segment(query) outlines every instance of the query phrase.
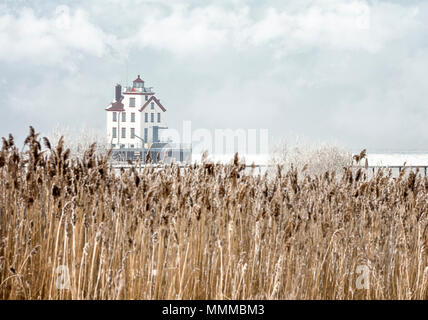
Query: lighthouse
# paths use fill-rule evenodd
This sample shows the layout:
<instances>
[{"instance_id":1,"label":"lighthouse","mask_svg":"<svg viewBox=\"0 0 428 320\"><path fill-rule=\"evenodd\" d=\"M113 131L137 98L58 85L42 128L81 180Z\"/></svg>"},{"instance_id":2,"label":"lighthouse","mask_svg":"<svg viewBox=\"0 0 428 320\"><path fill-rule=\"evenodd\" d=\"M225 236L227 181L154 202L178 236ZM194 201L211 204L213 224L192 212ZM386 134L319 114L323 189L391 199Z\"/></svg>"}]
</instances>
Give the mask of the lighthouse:
<instances>
[{"instance_id":1,"label":"lighthouse","mask_svg":"<svg viewBox=\"0 0 428 320\"><path fill-rule=\"evenodd\" d=\"M115 93L114 100L106 107L107 126L107 140L113 149L117 149L142 148L144 144L160 142L158 132L159 128L165 128L165 117L166 109L155 95L155 92L150 88L145 87L145 83L141 78L140 75L133 81L132 87L123 87L119 83L115 87Z\"/></svg>"},{"instance_id":2,"label":"lighthouse","mask_svg":"<svg viewBox=\"0 0 428 320\"><path fill-rule=\"evenodd\" d=\"M175 146L169 141L162 141L160 138L160 130L167 128L165 120L166 109L156 95L152 87L146 87L143 79L138 75L136 79L132 82L132 86L123 87L118 83L114 89L114 100L106 107L106 132L107 142L113 150L113 155L120 155L121 159L133 160L138 156L143 159L145 150L150 150L152 161L156 153L162 152L167 153L169 158L175 158L179 161L191 159L191 147L184 148L182 144Z\"/></svg>"}]
</instances>

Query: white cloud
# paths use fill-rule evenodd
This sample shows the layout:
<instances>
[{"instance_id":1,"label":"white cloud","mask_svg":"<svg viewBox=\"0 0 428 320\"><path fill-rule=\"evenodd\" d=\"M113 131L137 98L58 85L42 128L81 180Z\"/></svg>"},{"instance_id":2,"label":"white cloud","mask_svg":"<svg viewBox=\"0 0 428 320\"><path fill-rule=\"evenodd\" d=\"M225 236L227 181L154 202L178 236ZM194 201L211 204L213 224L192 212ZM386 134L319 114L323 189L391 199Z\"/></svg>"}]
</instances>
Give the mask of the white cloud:
<instances>
[{"instance_id":1,"label":"white cloud","mask_svg":"<svg viewBox=\"0 0 428 320\"><path fill-rule=\"evenodd\" d=\"M170 14L166 16L155 15L150 15L143 20L136 38L137 45L144 47L151 47L157 49L170 51L176 54L183 54L208 50L212 50L224 45L228 38L227 32L229 23L228 19L224 17L224 13L221 9L214 7L209 7L189 9L181 5L174 5Z\"/></svg>"},{"instance_id":2,"label":"white cloud","mask_svg":"<svg viewBox=\"0 0 428 320\"><path fill-rule=\"evenodd\" d=\"M328 48L340 50L362 50L370 52L378 52L391 40L402 37L419 26L417 20L418 8L378 3L369 6L366 1L354 0L347 2L336 0L327 0L296 8L286 7L281 9L272 7L255 11L244 5L228 8L218 5L211 5L196 7L175 3L171 4L163 3L161 10L156 3L145 3L128 6L142 11L141 19L132 20L132 32L122 33L113 29L109 33L90 21L88 13L82 9L71 10L66 6L58 6L49 17L35 15L32 9L24 9L16 16L10 14L0 15L0 46L8 49L0 51L0 59L11 62L28 61L39 64L71 63L79 54L100 57L114 52L124 56L132 48L150 48L179 55L199 54L210 55L226 48L246 50L256 47L265 47L276 57L308 48Z\"/></svg>"},{"instance_id":3,"label":"white cloud","mask_svg":"<svg viewBox=\"0 0 428 320\"><path fill-rule=\"evenodd\" d=\"M286 8L280 9L272 7L263 10L261 15L255 18L247 5L231 9L218 6L209 6L192 8L184 5L170 5L168 14L163 11L155 11L140 21L137 36L133 35L130 42L144 48L152 48L169 51L175 54L213 53L226 46L240 49L267 46L273 50L273 55L278 56L307 48L323 48L339 50L363 50L369 52L378 52L390 41L404 36L420 26L417 21L418 8L378 3L370 6L366 1L356 0L345 2L337 0L319 2L296 9Z\"/></svg>"},{"instance_id":4,"label":"white cloud","mask_svg":"<svg viewBox=\"0 0 428 320\"><path fill-rule=\"evenodd\" d=\"M275 54L315 47L316 48L342 50L363 50L369 52L377 52L393 39L398 39L421 26L416 21L417 12L416 8L410 8L388 4L378 4L370 6L364 1L352 1L344 3L343 1L330 1L318 3L297 11L278 10L274 8L269 8L264 17L248 28L247 33L249 42L255 46L273 43L276 50Z\"/></svg>"},{"instance_id":5,"label":"white cloud","mask_svg":"<svg viewBox=\"0 0 428 320\"><path fill-rule=\"evenodd\" d=\"M72 12L65 6L60 6L51 17L40 17L36 16L33 10L28 8L23 9L20 14L16 16L10 14L0 15L0 22L0 59L9 62L30 62L39 65L49 65L54 64L58 65L71 66L73 60L81 54L85 54L100 57L104 55L113 41L115 37L111 35L107 35L99 28L88 21L88 18L84 11L78 9Z\"/></svg>"}]
</instances>

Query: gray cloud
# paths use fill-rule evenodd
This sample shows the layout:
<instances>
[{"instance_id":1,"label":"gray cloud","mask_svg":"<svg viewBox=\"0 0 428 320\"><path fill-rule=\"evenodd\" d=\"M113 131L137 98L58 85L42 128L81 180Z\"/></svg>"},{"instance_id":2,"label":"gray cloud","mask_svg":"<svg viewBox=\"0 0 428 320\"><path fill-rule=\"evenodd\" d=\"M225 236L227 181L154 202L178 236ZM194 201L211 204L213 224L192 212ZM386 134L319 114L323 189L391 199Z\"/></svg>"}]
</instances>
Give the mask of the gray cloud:
<instances>
[{"instance_id":1,"label":"gray cloud","mask_svg":"<svg viewBox=\"0 0 428 320\"><path fill-rule=\"evenodd\" d=\"M31 1L4 1L0 6L0 94L2 98L0 125L0 137L11 132L22 140L31 124L39 131L48 132L57 124L72 126L84 125L103 130L105 125L105 106L112 100L114 83L132 81L137 74L142 74L148 85L153 86L168 110L169 127L181 127L181 120L193 120L193 128L268 128L273 138L298 135L313 141L333 140L353 149L365 147L376 149L428 149L428 138L425 134L425 123L428 118L426 72L428 65L427 27L428 5L421 1L341 1L337 0L309 1L271 1L260 3L252 1L173 1L107 1L46 1L36 6Z\"/></svg>"}]
</instances>

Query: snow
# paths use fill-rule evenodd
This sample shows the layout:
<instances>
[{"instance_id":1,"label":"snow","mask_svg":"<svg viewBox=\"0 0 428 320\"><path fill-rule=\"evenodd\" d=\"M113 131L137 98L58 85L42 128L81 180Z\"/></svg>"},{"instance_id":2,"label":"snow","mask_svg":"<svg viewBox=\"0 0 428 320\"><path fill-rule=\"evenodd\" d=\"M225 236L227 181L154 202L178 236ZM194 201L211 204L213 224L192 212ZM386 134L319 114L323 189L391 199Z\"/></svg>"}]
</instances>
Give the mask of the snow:
<instances>
[{"instance_id":1,"label":"snow","mask_svg":"<svg viewBox=\"0 0 428 320\"><path fill-rule=\"evenodd\" d=\"M407 166L428 166L428 153L416 153L412 154L400 153L373 153L367 155L368 162L369 166L403 166L405 162ZM246 165L250 165L252 164L264 166L269 164L270 155L266 154L245 154L239 156L240 161L245 160ZM218 162L226 164L232 162L234 158L234 154L210 154L207 159L216 163ZM202 155L193 153L192 156L192 162L200 162Z\"/></svg>"},{"instance_id":2,"label":"snow","mask_svg":"<svg viewBox=\"0 0 428 320\"><path fill-rule=\"evenodd\" d=\"M428 166L428 154L402 154L398 153L384 154L378 154L372 153L374 154L368 154L367 157L369 166L403 166L405 162L407 166Z\"/></svg>"}]
</instances>

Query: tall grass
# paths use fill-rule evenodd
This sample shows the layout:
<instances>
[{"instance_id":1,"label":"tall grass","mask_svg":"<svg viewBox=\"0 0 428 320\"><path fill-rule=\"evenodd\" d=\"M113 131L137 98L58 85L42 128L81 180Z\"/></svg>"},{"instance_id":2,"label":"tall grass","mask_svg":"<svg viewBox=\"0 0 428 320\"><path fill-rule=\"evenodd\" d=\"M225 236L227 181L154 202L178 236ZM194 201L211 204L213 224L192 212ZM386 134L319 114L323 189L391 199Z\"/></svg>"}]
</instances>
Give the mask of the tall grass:
<instances>
[{"instance_id":1,"label":"tall grass","mask_svg":"<svg viewBox=\"0 0 428 320\"><path fill-rule=\"evenodd\" d=\"M179 168L176 164L166 165L159 169L148 165L141 170L134 168L116 174L105 157L97 156L92 145L81 158L71 158L61 139L55 147L46 138L44 153L38 135L31 129L24 152L19 152L11 136L3 141L0 158L0 299L426 299L428 295L427 240L428 180L414 174L394 179L390 173L379 171L375 177L367 178L363 169L356 172L350 169L313 176L293 168L285 172L279 167L274 178L244 173L244 167L237 158L229 165L207 163ZM369 289L358 289L359 265L369 268Z\"/></svg>"}]
</instances>

